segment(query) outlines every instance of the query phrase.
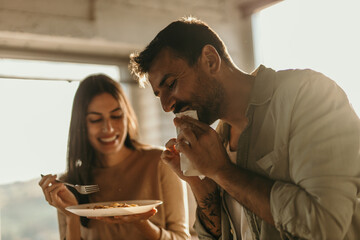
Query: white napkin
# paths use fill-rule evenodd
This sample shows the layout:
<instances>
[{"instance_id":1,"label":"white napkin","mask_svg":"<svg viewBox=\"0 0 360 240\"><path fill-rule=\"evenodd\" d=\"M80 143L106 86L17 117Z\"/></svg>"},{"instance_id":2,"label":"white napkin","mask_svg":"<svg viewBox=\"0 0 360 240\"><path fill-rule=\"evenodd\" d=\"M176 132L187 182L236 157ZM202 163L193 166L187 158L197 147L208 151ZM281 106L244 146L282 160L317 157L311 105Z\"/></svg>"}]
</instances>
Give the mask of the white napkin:
<instances>
[{"instance_id":1,"label":"white napkin","mask_svg":"<svg viewBox=\"0 0 360 240\"><path fill-rule=\"evenodd\" d=\"M205 176L201 174L198 170L194 168L192 163L184 154L180 152L180 166L182 171L185 176L199 176L200 179L203 179ZM188 116L192 118L197 119L198 119L197 112L194 110L189 110L187 111L186 111L175 114L177 116L175 117ZM176 128L177 134L178 136L179 134L179 129L178 127Z\"/></svg>"}]
</instances>

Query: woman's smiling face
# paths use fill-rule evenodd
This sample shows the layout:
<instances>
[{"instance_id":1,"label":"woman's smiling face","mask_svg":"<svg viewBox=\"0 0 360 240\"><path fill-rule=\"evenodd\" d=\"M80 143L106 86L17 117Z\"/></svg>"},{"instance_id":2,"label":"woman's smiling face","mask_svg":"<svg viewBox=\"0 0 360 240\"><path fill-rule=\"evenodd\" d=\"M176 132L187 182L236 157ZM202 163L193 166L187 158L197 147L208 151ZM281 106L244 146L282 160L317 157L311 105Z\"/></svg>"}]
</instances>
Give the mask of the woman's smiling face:
<instances>
[{"instance_id":1,"label":"woman's smiling face","mask_svg":"<svg viewBox=\"0 0 360 240\"><path fill-rule=\"evenodd\" d=\"M96 150L97 154L103 155L107 155L119 152L124 145L127 133L127 127L126 114L121 107L119 103L111 94L107 93L102 93L102 94L95 96L91 101L88 107L86 119L88 139L93 148Z\"/></svg>"}]
</instances>

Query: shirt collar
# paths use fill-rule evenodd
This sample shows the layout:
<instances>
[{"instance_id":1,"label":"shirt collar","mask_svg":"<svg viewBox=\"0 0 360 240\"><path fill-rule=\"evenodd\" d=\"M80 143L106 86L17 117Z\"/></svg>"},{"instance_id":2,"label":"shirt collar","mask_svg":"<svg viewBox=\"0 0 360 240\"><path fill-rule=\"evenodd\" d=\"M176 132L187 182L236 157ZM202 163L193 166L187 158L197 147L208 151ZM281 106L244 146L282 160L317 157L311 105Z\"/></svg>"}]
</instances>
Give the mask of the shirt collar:
<instances>
[{"instance_id":1,"label":"shirt collar","mask_svg":"<svg viewBox=\"0 0 360 240\"><path fill-rule=\"evenodd\" d=\"M251 114L249 112L250 106L259 106L264 104L269 101L272 97L274 89L274 85L276 76L275 71L262 65L261 65L255 70L251 74L255 76L255 80L254 85L252 90L248 107L245 115ZM217 126L217 130L222 139L223 143L227 144L229 133L229 125L222 121L221 120Z\"/></svg>"},{"instance_id":2,"label":"shirt collar","mask_svg":"<svg viewBox=\"0 0 360 240\"><path fill-rule=\"evenodd\" d=\"M255 80L251 94L249 105L260 105L264 104L270 100L272 96L274 87L275 73L275 71L262 65L260 65L255 71L250 74L255 76Z\"/></svg>"}]
</instances>

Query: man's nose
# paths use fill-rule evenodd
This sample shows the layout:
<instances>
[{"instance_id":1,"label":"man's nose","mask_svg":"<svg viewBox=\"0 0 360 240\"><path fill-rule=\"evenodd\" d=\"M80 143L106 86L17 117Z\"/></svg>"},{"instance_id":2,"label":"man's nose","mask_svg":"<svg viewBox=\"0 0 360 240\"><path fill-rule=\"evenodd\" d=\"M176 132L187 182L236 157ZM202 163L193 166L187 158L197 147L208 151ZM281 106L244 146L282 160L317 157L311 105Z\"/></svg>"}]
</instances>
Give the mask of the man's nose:
<instances>
[{"instance_id":1,"label":"man's nose","mask_svg":"<svg viewBox=\"0 0 360 240\"><path fill-rule=\"evenodd\" d=\"M104 120L102 128L102 130L104 133L111 132L114 130L114 129L110 120Z\"/></svg>"},{"instance_id":2,"label":"man's nose","mask_svg":"<svg viewBox=\"0 0 360 240\"><path fill-rule=\"evenodd\" d=\"M174 107L176 102L174 98L170 96L161 96L160 98L163 109L166 112L170 112L174 110Z\"/></svg>"}]
</instances>

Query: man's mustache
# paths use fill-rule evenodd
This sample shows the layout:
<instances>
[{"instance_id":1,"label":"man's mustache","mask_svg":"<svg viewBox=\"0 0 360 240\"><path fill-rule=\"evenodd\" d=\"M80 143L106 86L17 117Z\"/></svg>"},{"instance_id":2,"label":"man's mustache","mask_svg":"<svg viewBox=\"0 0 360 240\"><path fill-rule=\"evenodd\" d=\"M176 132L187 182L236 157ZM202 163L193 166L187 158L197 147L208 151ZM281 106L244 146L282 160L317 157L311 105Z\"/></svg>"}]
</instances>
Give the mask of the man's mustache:
<instances>
[{"instance_id":1,"label":"man's mustache","mask_svg":"<svg viewBox=\"0 0 360 240\"><path fill-rule=\"evenodd\" d=\"M190 106L190 104L186 102L179 102L175 103L175 104L173 112L174 114L178 113L184 108Z\"/></svg>"}]
</instances>

